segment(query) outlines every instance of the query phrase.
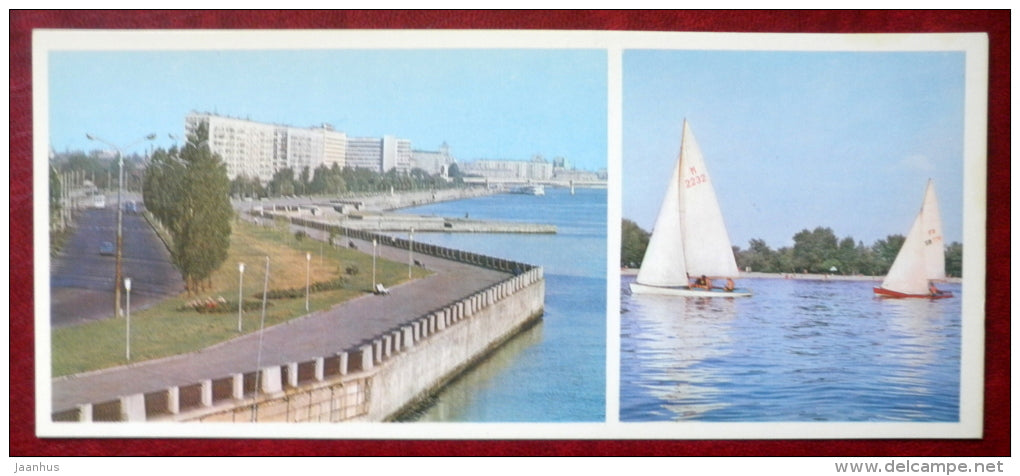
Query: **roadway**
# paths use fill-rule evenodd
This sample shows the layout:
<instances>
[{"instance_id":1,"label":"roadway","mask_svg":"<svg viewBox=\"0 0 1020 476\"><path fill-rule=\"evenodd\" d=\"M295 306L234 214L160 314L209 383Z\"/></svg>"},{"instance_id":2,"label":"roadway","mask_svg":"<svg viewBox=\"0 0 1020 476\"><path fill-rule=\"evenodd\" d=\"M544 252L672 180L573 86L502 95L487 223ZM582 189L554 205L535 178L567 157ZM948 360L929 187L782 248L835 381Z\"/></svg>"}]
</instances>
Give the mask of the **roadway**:
<instances>
[{"instance_id":1,"label":"roadway","mask_svg":"<svg viewBox=\"0 0 1020 476\"><path fill-rule=\"evenodd\" d=\"M115 256L99 254L102 242L116 243L116 198L107 201L108 207L101 209L89 208L80 212L73 232L59 254L50 260L50 326L58 327L109 318L114 315ZM141 309L184 290L184 285L179 273L173 265L168 251L153 229L141 214L125 212L123 216L122 276L132 278L131 303L132 309ZM125 197L125 204L129 199L137 201L137 197ZM122 301L126 297L122 291Z\"/></svg>"}]
</instances>

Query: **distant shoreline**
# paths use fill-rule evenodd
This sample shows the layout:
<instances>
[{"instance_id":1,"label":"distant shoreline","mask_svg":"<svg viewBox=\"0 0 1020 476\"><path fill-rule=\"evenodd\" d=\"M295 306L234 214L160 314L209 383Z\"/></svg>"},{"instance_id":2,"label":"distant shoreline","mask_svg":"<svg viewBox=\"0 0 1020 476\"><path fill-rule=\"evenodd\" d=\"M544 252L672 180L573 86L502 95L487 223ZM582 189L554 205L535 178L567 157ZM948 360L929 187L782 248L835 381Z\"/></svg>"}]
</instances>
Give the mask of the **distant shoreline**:
<instances>
[{"instance_id":1,"label":"distant shoreline","mask_svg":"<svg viewBox=\"0 0 1020 476\"><path fill-rule=\"evenodd\" d=\"M881 282L885 276L844 275L832 274L800 273L774 273L748 272L740 274L739 278L780 279L811 280L852 281L862 281ZM632 268L621 268L621 276L633 276L637 274L638 269ZM962 282L962 278L947 278L945 282L958 283Z\"/></svg>"}]
</instances>

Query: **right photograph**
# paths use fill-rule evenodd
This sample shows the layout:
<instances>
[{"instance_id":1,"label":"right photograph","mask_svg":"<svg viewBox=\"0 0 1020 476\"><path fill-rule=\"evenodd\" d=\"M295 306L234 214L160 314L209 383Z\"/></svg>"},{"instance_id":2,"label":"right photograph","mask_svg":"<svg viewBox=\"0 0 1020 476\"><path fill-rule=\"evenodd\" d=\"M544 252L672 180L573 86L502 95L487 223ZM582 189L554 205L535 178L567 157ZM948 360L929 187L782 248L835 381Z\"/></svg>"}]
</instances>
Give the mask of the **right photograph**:
<instances>
[{"instance_id":1,"label":"right photograph","mask_svg":"<svg viewBox=\"0 0 1020 476\"><path fill-rule=\"evenodd\" d=\"M964 242L967 54L961 51L842 51L624 50L623 57L621 196L619 418L621 422L961 422L961 376L982 370L960 364L965 319L964 250L983 252L983 243Z\"/></svg>"}]
</instances>

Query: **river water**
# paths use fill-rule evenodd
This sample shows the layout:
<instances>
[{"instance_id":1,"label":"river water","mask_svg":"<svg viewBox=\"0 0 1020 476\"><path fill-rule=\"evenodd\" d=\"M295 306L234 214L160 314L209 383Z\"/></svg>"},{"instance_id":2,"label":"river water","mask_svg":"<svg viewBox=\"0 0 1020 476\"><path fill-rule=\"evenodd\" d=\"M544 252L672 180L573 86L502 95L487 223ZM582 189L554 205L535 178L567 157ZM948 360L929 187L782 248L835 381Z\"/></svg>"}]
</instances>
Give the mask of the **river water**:
<instances>
[{"instance_id":1,"label":"river water","mask_svg":"<svg viewBox=\"0 0 1020 476\"><path fill-rule=\"evenodd\" d=\"M755 292L749 299L705 299L630 295L628 285L634 277L622 276L620 283L619 396L620 422L683 421L730 422L954 422L959 421L961 324L961 289L957 283L942 286L956 295L944 300L899 300L874 298L870 281L767 279L742 279L737 284ZM573 196L565 189L549 189L545 196L496 195L405 209L410 213L555 224L559 231L553 235L416 233L415 240L541 265L546 277L546 309L541 323L523 332L451 384L407 421L498 422L606 422L606 190L578 189Z\"/></svg>"},{"instance_id":2,"label":"river water","mask_svg":"<svg viewBox=\"0 0 1020 476\"><path fill-rule=\"evenodd\" d=\"M743 279L737 284L756 293L751 298L723 299L630 295L628 288L633 276L621 277L620 421L791 422L955 422L959 420L961 324L960 284L942 285L956 295L946 300L873 298L875 282L823 280Z\"/></svg>"},{"instance_id":3,"label":"river water","mask_svg":"<svg viewBox=\"0 0 1020 476\"><path fill-rule=\"evenodd\" d=\"M545 313L540 323L517 336L481 363L443 389L429 406L407 419L414 421L493 422L605 422L606 356L606 189L577 189L573 196L565 189L547 188L544 196L501 194L400 210L409 213L552 224L557 226L557 234L495 234L415 233L414 240L543 266L546 283Z\"/></svg>"}]
</instances>

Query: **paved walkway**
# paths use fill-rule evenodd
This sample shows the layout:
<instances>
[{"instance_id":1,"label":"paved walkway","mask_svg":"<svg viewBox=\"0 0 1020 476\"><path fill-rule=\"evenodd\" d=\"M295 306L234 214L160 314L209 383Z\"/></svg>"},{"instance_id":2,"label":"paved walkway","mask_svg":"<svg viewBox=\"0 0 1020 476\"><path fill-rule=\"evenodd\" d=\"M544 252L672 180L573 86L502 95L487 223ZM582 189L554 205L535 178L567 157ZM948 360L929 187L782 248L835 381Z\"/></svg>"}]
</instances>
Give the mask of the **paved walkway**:
<instances>
[{"instance_id":1,"label":"paved walkway","mask_svg":"<svg viewBox=\"0 0 1020 476\"><path fill-rule=\"evenodd\" d=\"M434 274L392 288L387 296L366 295L265 330L262 337L261 367L311 360L316 357L332 355L404 322L408 322L489 285L507 278L509 274L428 256L416 257ZM52 407L55 412L72 408L79 404L107 401L126 395L144 393L255 370L259 347L259 333L255 332L193 353L73 376L61 377L53 380ZM407 250L379 245L379 256L399 262L406 262ZM371 243L354 240L359 250L371 250Z\"/></svg>"}]
</instances>

